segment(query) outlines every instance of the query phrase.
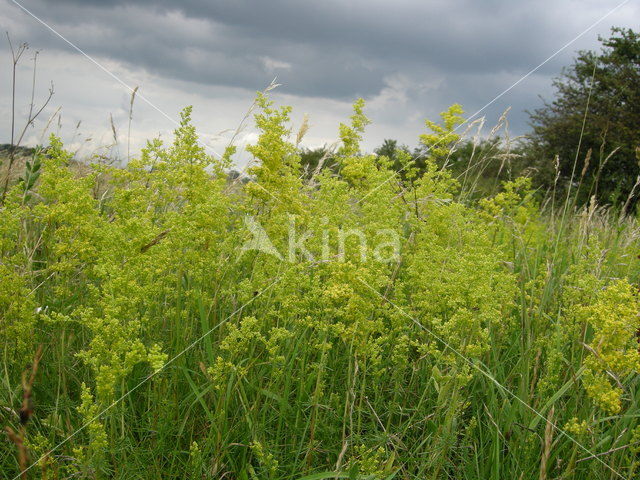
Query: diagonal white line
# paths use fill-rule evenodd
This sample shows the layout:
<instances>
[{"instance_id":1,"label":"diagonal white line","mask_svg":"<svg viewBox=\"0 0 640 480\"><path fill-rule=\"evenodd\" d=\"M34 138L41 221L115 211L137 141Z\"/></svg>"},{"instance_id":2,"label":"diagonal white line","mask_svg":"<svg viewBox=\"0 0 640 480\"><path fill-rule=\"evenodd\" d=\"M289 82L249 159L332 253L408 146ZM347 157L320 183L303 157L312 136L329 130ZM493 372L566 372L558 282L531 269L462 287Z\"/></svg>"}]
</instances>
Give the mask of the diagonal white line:
<instances>
[{"instance_id":1,"label":"diagonal white line","mask_svg":"<svg viewBox=\"0 0 640 480\"><path fill-rule=\"evenodd\" d=\"M518 85L559 54L570 46L604 20L631 0L625 0L589 26L584 30L539 64L503 91L497 95L490 101L466 119L453 130L454 132L464 125L468 123L487 108ZM379 184L358 200L357 203L361 202L370 195L394 178L396 178L398 173L402 172L406 168L416 161L414 160L397 171L391 176ZM434 144L433 146L439 145L440 141ZM423 154L427 153L430 149L429 147Z\"/></svg>"},{"instance_id":2,"label":"diagonal white line","mask_svg":"<svg viewBox=\"0 0 640 480\"><path fill-rule=\"evenodd\" d=\"M10 0L17 6L49 30L90 61L105 73L127 89L133 94L135 88L133 88L112 72L72 42L52 27L21 4L15 0ZM146 103L176 126L180 126L180 123L157 106L141 93L137 91L136 96L141 99ZM220 154L208 144L198 138L197 142L216 156L222 158ZM256 182L256 185L278 201L281 201L278 197Z\"/></svg>"},{"instance_id":3,"label":"diagonal white line","mask_svg":"<svg viewBox=\"0 0 640 480\"><path fill-rule=\"evenodd\" d=\"M166 369L172 363L194 347L205 338L250 304L283 279L283 274L274 281L223 320L217 324L194 341L180 352L166 362L159 370L155 371L146 377L133 387L122 395L112 403L101 411L64 439L40 457L37 460L11 480L17 480L24 474L66 443L112 408L119 403L149 380Z\"/></svg>"},{"instance_id":4,"label":"diagonal white line","mask_svg":"<svg viewBox=\"0 0 640 480\"><path fill-rule=\"evenodd\" d=\"M156 375L162 372L165 368L194 347L207 336L231 318L281 280L280 277L218 324L213 327L179 353L166 362L162 368L146 377L136 385L46 453L21 473L25 473L36 465L44 458L62 446L130 394ZM481 368L454 348L432 331L427 328L364 281L360 279L362 283L423 329L441 342L475 369L542 419L564 436L568 438L618 476L624 478L621 474L616 471L562 429L558 427L508 389L499 383L492 375ZM469 117L453 131L456 130L479 114L572 44L629 1L625 0L594 23L514 83ZM15 0L10 0L17 6L36 20L111 77L132 93L134 89L81 49L26 8ZM175 125L179 125L179 123L141 94L137 94L142 100ZM393 178L404 168L377 186L358 201L359 203L376 190ZM222 156L208 145L201 143L219 157ZM17 475L13 480L17 480L21 476Z\"/></svg>"},{"instance_id":5,"label":"diagonal white line","mask_svg":"<svg viewBox=\"0 0 640 480\"><path fill-rule=\"evenodd\" d=\"M375 293L385 301L391 305L402 314L439 341L450 350L493 383L504 392L508 394L534 413L552 427L559 433L572 441L583 450L619 477L624 479L625 477L610 466L601 459L564 430L556 425L510 390L497 381L493 375L481 368L474 362L459 351L430 329L426 327L420 322L375 289L362 279L358 278L360 282Z\"/></svg>"},{"instance_id":6,"label":"diagonal white line","mask_svg":"<svg viewBox=\"0 0 640 480\"><path fill-rule=\"evenodd\" d=\"M49 30L90 61L105 73L132 93L133 93L134 89L120 78L68 39L44 21L21 4L15 0L11 0L13 3ZM138 92L136 96L140 98L146 103L163 116L173 124L179 126L179 122L154 104L142 94ZM222 156L209 145L202 144L213 153L220 158Z\"/></svg>"}]
</instances>

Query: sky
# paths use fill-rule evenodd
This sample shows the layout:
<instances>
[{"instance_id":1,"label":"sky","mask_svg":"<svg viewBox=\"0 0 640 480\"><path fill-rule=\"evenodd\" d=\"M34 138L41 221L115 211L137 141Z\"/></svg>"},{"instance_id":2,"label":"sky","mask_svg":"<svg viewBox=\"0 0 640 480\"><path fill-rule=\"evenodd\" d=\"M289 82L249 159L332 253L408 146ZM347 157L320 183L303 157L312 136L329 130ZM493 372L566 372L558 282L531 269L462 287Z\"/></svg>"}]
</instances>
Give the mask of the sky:
<instances>
[{"instance_id":1,"label":"sky","mask_svg":"<svg viewBox=\"0 0 640 480\"><path fill-rule=\"evenodd\" d=\"M387 137L414 147L427 119L434 119L453 102L461 104L469 116L483 117L487 133L507 108L511 136L527 133L528 111L553 98L552 82L582 49L599 50L598 35L608 35L612 26L639 29L640 0L581 0L397 0L391 1L371 0L186 0L182 1L36 0L0 0L0 28L9 34L14 46L26 41L30 45L17 69L16 126L22 128L30 100L34 51L38 51L35 102L45 99L51 82L54 86L54 97L25 137L25 144L41 143L44 131L58 133L70 149L85 157L106 152L126 159L128 143L134 153L149 139L159 136L169 141L181 108L193 104L193 121L211 154L221 153L238 127L243 126L236 138L239 165L249 158L243 147L258 138L251 117L242 123L257 93L277 78L278 87L269 93L277 105L291 105L294 136L306 113L311 127L302 143L309 148L333 144L338 139L338 124L347 121L353 101L361 97L367 102L365 112L372 121L363 140L363 150L371 151ZM0 143L9 142L11 111L11 55L5 38L0 44ZM130 133L128 128L131 88L138 87Z\"/></svg>"}]
</instances>

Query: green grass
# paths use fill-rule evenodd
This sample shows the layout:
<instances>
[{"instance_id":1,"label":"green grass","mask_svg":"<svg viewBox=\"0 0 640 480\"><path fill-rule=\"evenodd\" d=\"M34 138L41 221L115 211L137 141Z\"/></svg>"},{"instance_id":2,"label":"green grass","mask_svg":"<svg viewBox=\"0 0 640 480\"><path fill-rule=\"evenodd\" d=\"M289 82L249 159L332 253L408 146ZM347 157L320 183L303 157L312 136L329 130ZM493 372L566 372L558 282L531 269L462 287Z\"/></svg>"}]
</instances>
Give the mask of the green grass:
<instances>
[{"instance_id":1,"label":"green grass","mask_svg":"<svg viewBox=\"0 0 640 480\"><path fill-rule=\"evenodd\" d=\"M288 113L261 99L257 123L263 134L252 152L260 162L249 171L254 181L230 187L222 170L229 165L206 156L185 111L173 145L152 144L123 170L97 167L80 175L69 168L70 157L55 138L36 181L26 193L24 183L15 183L0 210L0 319L2 343L0 413L2 423L23 436L29 456L27 478L128 478L323 479L338 478L417 479L599 479L634 478L637 467L638 417L637 299L630 288L638 283L638 223L603 208L580 208L556 198L553 212L523 179L506 185L498 195L478 201L431 161L422 177L401 181L381 158L358 153L358 139L366 122L357 106L352 125L340 131L344 146L337 156L340 175L321 174L310 183L299 171L299 159L287 137ZM381 229L396 231L401 249L392 263L361 258L356 237L346 239L344 256L339 258L339 231L359 229L372 247ZM44 350L33 386L33 411L23 431L17 415L25 392L20 379L41 344ZM243 220L248 214L258 221L285 259L241 248L250 237ZM7 437L0 442L0 469L6 479L20 475L19 447ZM298 234L312 233L305 244L316 258L295 251L291 259L286 255L292 217ZM604 394L620 395L619 408L606 408ZM587 390L601 376L600 389ZM585 428L567 427L573 418ZM452 140L446 128L439 138Z\"/></svg>"}]
</instances>

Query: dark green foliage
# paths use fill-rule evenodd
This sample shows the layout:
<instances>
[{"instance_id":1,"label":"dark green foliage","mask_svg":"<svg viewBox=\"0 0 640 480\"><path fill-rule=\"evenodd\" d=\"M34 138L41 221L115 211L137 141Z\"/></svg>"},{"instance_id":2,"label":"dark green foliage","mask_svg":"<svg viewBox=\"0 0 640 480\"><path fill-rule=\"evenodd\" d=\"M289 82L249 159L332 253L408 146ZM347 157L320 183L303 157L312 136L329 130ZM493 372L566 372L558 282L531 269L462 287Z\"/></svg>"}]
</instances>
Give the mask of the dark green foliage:
<instances>
[{"instance_id":1,"label":"dark green foliage","mask_svg":"<svg viewBox=\"0 0 640 480\"><path fill-rule=\"evenodd\" d=\"M553 158L558 154L559 164L558 188L565 188L573 178L574 185L579 183L578 202L584 203L593 195L601 203L623 203L631 193L640 170L634 149L640 145L640 35L629 29L613 28L610 39L600 38L602 49L600 53L589 51L580 51L574 63L555 80L556 98L531 114L532 133L528 157L538 170L537 181L546 188L552 188L556 177Z\"/></svg>"},{"instance_id":2,"label":"dark green foliage","mask_svg":"<svg viewBox=\"0 0 640 480\"><path fill-rule=\"evenodd\" d=\"M379 157L387 157L391 163L392 170L398 172L401 178L406 180L409 172L414 169L417 171L417 176L421 177L426 168L426 159L428 154L424 149L414 148L413 153L407 145L398 145L397 140L391 139L385 139L382 145L373 151Z\"/></svg>"},{"instance_id":3,"label":"dark green foliage","mask_svg":"<svg viewBox=\"0 0 640 480\"><path fill-rule=\"evenodd\" d=\"M338 165L334 155L330 148L326 146L313 149L303 147L298 153L300 157L300 164L304 177L308 179L312 177L316 171L328 168L334 173L337 173L338 169Z\"/></svg>"}]
</instances>

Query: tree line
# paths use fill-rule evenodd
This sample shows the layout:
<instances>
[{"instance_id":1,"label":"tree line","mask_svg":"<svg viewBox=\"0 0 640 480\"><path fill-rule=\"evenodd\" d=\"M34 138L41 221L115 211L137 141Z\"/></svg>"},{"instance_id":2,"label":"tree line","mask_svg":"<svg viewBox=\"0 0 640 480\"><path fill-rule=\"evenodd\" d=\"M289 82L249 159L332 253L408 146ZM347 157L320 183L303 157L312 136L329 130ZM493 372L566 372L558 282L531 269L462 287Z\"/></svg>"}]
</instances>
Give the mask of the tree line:
<instances>
[{"instance_id":1,"label":"tree line","mask_svg":"<svg viewBox=\"0 0 640 480\"><path fill-rule=\"evenodd\" d=\"M417 169L419 175L425 168L424 158L428 155L437 157L439 165L451 169L460 182L473 181L476 195L491 194L504 181L523 175L531 178L541 196L570 194L580 206L594 199L596 203L634 208L640 198L640 35L630 29L613 27L609 38L599 37L601 51L579 51L572 64L565 68L553 82L555 97L529 113L530 132L515 141L509 141L503 137L472 139L453 134L450 144L431 152L423 145L414 149L388 138L373 152L380 157L386 157L402 175L405 170L399 157L410 156L413 170ZM321 168L330 168L338 175L338 165L329 146L313 149L301 148L301 163L307 176Z\"/></svg>"}]
</instances>

